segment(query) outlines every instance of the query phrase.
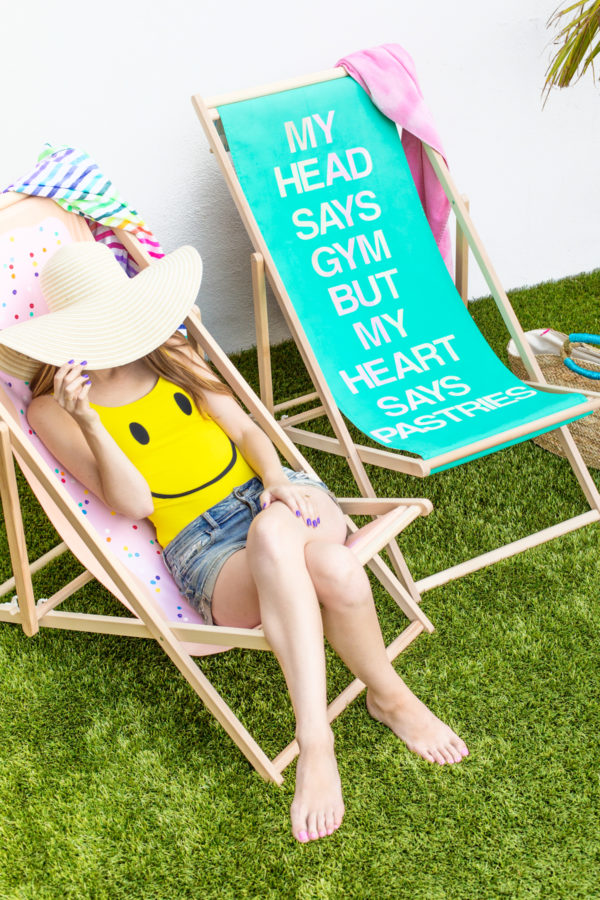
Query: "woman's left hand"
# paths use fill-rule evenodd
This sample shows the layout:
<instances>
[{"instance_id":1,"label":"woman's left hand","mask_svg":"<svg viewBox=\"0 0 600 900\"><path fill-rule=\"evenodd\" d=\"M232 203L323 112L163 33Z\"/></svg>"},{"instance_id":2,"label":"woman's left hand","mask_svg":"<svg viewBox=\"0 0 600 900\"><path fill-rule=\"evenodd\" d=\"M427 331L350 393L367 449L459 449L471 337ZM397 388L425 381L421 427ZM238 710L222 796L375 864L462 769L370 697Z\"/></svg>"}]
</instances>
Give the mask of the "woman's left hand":
<instances>
[{"instance_id":1,"label":"woman's left hand","mask_svg":"<svg viewBox=\"0 0 600 900\"><path fill-rule=\"evenodd\" d=\"M266 509L275 501L283 502L297 518L302 518L308 527L318 527L320 520L317 516L311 494L307 490L302 484L295 484L287 481L280 484L268 485L260 496L261 509Z\"/></svg>"}]
</instances>

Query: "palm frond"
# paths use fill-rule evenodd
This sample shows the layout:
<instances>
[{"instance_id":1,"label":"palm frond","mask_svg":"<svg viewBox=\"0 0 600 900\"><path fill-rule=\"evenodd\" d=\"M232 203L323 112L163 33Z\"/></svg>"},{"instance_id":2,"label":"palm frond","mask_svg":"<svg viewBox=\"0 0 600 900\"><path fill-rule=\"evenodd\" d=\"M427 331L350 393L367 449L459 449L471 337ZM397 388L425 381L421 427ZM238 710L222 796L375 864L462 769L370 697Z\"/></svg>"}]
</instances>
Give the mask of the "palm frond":
<instances>
[{"instance_id":1,"label":"palm frond","mask_svg":"<svg viewBox=\"0 0 600 900\"><path fill-rule=\"evenodd\" d=\"M579 0L563 9L558 8L548 20L548 27L562 23L564 17L575 11L575 15L566 22L554 39L554 44L558 46L547 70L544 88L546 99L552 87L565 87L582 77L590 66L595 77L593 61L600 51L600 0Z\"/></svg>"}]
</instances>

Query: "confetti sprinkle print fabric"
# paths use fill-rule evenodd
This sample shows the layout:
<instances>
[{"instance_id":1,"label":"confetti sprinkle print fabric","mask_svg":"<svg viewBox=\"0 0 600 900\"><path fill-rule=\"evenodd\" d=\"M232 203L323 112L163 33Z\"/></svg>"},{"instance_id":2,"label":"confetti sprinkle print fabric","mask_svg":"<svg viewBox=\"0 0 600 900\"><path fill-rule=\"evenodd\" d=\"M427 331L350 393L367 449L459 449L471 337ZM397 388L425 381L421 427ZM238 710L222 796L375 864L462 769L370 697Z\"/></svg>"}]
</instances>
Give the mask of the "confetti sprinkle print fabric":
<instances>
[{"instance_id":1,"label":"confetti sprinkle print fabric","mask_svg":"<svg viewBox=\"0 0 600 900\"><path fill-rule=\"evenodd\" d=\"M110 510L60 466L30 428L26 414L31 395L27 384L0 371L0 394L15 407L22 429L49 466L49 471L64 487L76 504L80 512L95 529L106 549L122 561L155 599L158 607L166 619L171 622L204 624L202 618L180 595L162 561L162 549L157 541L154 530L148 521L132 521ZM48 311L38 283L39 272L46 261L58 247L73 240L64 224L57 219L49 218L34 228L22 228L0 236L0 328L4 328L17 322ZM186 648L194 655L219 652L222 648L185 644Z\"/></svg>"}]
</instances>

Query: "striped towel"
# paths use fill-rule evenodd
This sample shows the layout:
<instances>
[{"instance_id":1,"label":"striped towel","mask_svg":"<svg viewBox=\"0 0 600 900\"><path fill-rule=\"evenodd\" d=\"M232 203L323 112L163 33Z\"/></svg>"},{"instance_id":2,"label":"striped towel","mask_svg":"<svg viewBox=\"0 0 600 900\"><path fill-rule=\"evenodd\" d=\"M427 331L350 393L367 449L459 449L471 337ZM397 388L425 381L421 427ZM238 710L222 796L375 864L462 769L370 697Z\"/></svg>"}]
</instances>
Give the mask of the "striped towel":
<instances>
[{"instance_id":1,"label":"striped towel","mask_svg":"<svg viewBox=\"0 0 600 900\"><path fill-rule=\"evenodd\" d=\"M139 214L122 199L112 183L103 173L87 153L68 146L54 147L46 143L33 170L4 190L51 198L64 208L86 218L95 240L107 244L130 277L138 273L138 266L114 234L113 229L121 229L134 234L152 258L161 258L164 254L158 242Z\"/></svg>"}]
</instances>

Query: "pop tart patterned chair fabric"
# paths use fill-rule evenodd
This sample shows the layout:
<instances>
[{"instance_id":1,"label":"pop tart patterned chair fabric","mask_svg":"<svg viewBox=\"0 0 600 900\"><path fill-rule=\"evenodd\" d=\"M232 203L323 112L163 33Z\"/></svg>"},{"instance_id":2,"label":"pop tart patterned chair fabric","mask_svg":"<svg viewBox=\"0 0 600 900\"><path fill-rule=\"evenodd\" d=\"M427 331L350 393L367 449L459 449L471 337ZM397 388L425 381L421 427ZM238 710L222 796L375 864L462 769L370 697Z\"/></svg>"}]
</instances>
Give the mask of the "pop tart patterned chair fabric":
<instances>
[{"instance_id":1,"label":"pop tart patterned chair fabric","mask_svg":"<svg viewBox=\"0 0 600 900\"><path fill-rule=\"evenodd\" d=\"M202 624L202 618L179 595L162 561L162 551L156 540L154 530L147 521L132 522L105 507L97 498L66 472L61 467L29 427L25 416L31 393L26 383L2 373L0 377L0 386L7 402L11 403L23 429L56 480L72 498L78 509L112 552L125 564L135 578L149 591L160 595L160 606L168 620ZM10 228L0 233L0 295L3 299L0 308L0 328L5 328L24 318L46 313L47 308L38 284L39 274L45 262L57 248L80 236L86 239L94 240L82 220L64 212L53 202L31 198L23 208L27 212L35 206L47 213L36 226ZM216 652L208 646L197 646L195 653ZM13 207L15 214L21 212L22 202Z\"/></svg>"},{"instance_id":2,"label":"pop tart patterned chair fabric","mask_svg":"<svg viewBox=\"0 0 600 900\"><path fill-rule=\"evenodd\" d=\"M0 605L0 622L18 624L31 637L44 627L156 639L207 707L263 778L282 783L282 772L299 751L294 740L271 761L203 673L195 658L234 647L262 650L270 649L261 629L242 629L204 625L198 613L180 596L162 561L162 550L148 521L131 521L107 508L59 465L30 429L26 416L30 395L28 384L0 372L0 488L13 574L0 588L0 597L15 596ZM39 274L45 262L59 246L71 241L95 240L84 218L60 207L50 199L9 192L0 195L0 328L42 313L47 310L39 287ZM429 620L378 555L411 522L432 510L428 500L367 500L358 498L339 501L348 517L349 544L361 563L368 565L410 622L387 650L393 659L423 631L434 630ZM190 337L195 340L293 468L312 471L293 443L289 440L204 327L196 311L185 322ZM62 541L34 563L29 561L14 465L16 461ZM98 580L132 613L130 617L81 614L57 608L93 578ZM85 571L49 598L35 599L32 575L68 549L85 566ZM119 240L140 268L152 263L149 254L132 235L119 230ZM356 679L330 704L330 719L335 718L365 686ZM373 522L359 530L350 519L351 514L373 516Z\"/></svg>"}]
</instances>

